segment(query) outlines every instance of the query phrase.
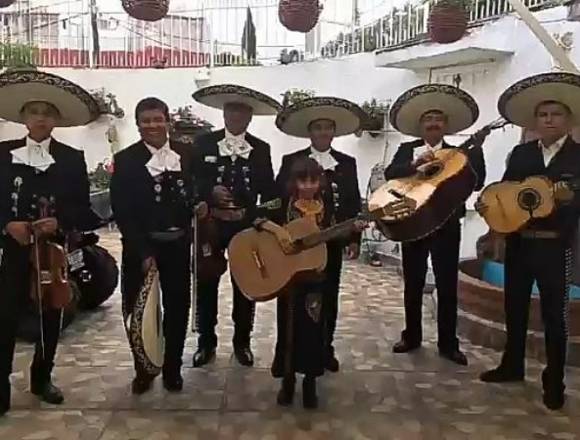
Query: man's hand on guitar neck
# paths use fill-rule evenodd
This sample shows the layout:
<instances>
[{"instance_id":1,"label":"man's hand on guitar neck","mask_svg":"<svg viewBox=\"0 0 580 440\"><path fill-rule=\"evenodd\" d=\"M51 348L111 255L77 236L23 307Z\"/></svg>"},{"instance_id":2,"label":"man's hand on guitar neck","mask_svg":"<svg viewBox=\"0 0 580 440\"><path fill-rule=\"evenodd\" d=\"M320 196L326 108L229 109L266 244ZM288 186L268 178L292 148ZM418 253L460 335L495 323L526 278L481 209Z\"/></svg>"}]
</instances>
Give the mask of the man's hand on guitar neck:
<instances>
[{"instance_id":1,"label":"man's hand on guitar neck","mask_svg":"<svg viewBox=\"0 0 580 440\"><path fill-rule=\"evenodd\" d=\"M8 234L16 241L22 246L28 246L31 242L31 230L30 223L26 222L15 221L7 223L5 230Z\"/></svg>"},{"instance_id":2,"label":"man's hand on guitar neck","mask_svg":"<svg viewBox=\"0 0 580 440\"><path fill-rule=\"evenodd\" d=\"M35 234L39 236L48 236L56 234L58 227L58 222L56 218L52 217L46 217L48 218L43 218L32 223L32 229Z\"/></svg>"},{"instance_id":3,"label":"man's hand on guitar neck","mask_svg":"<svg viewBox=\"0 0 580 440\"><path fill-rule=\"evenodd\" d=\"M571 202L574 198L575 194L573 190L569 186L566 182L562 181L554 183L553 190L554 198L559 202L563 203L567 203Z\"/></svg>"},{"instance_id":4,"label":"man's hand on guitar neck","mask_svg":"<svg viewBox=\"0 0 580 440\"><path fill-rule=\"evenodd\" d=\"M475 133L472 137L473 144L473 148L478 148L482 147L483 143L491 131L491 127L484 127L484 128Z\"/></svg>"}]
</instances>

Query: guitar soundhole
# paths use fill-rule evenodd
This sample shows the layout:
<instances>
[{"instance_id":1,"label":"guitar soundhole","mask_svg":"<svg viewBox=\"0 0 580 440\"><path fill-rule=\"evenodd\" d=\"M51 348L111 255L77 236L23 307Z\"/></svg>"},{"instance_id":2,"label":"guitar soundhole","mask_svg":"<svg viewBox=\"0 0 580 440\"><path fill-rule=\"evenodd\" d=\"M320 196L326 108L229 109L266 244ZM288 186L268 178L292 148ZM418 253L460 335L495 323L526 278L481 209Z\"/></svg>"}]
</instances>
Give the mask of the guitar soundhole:
<instances>
[{"instance_id":1,"label":"guitar soundhole","mask_svg":"<svg viewBox=\"0 0 580 440\"><path fill-rule=\"evenodd\" d=\"M427 167L426 168L423 174L424 178L431 178L438 174L442 171L443 167L441 163L435 163L437 164L432 164Z\"/></svg>"},{"instance_id":2,"label":"guitar soundhole","mask_svg":"<svg viewBox=\"0 0 580 440\"><path fill-rule=\"evenodd\" d=\"M518 203L521 208L527 211L532 211L538 208L541 202L541 197L539 193L533 189L529 188L520 192L518 196Z\"/></svg>"}]
</instances>

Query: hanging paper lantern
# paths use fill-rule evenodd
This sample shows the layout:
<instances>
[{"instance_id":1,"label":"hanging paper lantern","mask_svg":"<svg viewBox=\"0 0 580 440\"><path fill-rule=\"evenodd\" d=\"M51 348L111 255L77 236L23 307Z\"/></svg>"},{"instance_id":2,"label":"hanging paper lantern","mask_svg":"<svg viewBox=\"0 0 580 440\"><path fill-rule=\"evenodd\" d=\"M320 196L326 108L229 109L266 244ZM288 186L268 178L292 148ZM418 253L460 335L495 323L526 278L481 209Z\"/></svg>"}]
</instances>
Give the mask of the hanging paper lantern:
<instances>
[{"instance_id":1,"label":"hanging paper lantern","mask_svg":"<svg viewBox=\"0 0 580 440\"><path fill-rule=\"evenodd\" d=\"M133 18L146 21L156 21L162 19L167 15L169 7L169 0L122 0L122 5L126 12Z\"/></svg>"},{"instance_id":2,"label":"hanging paper lantern","mask_svg":"<svg viewBox=\"0 0 580 440\"><path fill-rule=\"evenodd\" d=\"M0 8L3 8L11 6L15 1L16 0L0 0Z\"/></svg>"},{"instance_id":3,"label":"hanging paper lantern","mask_svg":"<svg viewBox=\"0 0 580 440\"><path fill-rule=\"evenodd\" d=\"M285 27L291 31L301 32L306 33L313 29L317 23L322 10L322 6L318 0L280 0L279 5L279 17L280 21Z\"/></svg>"},{"instance_id":4,"label":"hanging paper lantern","mask_svg":"<svg viewBox=\"0 0 580 440\"><path fill-rule=\"evenodd\" d=\"M468 19L468 13L461 1L453 0L444 0L433 5L429 15L428 24L428 29L429 35L432 41L443 44L455 42L462 38L467 29Z\"/></svg>"}]
</instances>

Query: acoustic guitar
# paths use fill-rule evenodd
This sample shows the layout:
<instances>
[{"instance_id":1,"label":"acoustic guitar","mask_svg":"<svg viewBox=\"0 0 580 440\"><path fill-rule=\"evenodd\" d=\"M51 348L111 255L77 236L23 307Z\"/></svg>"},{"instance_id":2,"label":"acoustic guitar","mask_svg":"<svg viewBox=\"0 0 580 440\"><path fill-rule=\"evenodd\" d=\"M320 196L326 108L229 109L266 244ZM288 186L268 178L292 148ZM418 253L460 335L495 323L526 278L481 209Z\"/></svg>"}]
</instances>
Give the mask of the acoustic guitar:
<instances>
[{"instance_id":1,"label":"acoustic guitar","mask_svg":"<svg viewBox=\"0 0 580 440\"><path fill-rule=\"evenodd\" d=\"M520 182L510 181L492 183L485 188L480 195L480 201L487 206L485 210L481 215L492 230L503 234L516 232L526 226L532 219L545 218L551 215L558 206L554 196L554 183L545 176L532 176ZM567 183L571 189L577 191L580 187L580 182L575 179Z\"/></svg>"},{"instance_id":2,"label":"acoustic guitar","mask_svg":"<svg viewBox=\"0 0 580 440\"><path fill-rule=\"evenodd\" d=\"M384 206L397 200L410 199L414 201L417 207L414 213L402 219L390 216L384 216L376 224L387 238L396 241L412 241L426 237L441 227L462 204L467 200L474 190L477 180L477 176L469 163L466 151L473 146L475 135L471 137L458 147L441 149L434 152L435 160L431 163L424 166L412 176L391 180L384 184L371 195L368 203L370 211L377 206ZM509 123L501 118L480 129L479 133L503 127Z\"/></svg>"},{"instance_id":3,"label":"acoustic guitar","mask_svg":"<svg viewBox=\"0 0 580 440\"><path fill-rule=\"evenodd\" d=\"M309 272L321 272L326 267L327 255L326 242L350 234L353 230L357 221L366 221L386 215L397 216L408 215L409 207L401 203L384 207L367 214L362 214L355 218L347 220L321 231L313 218L307 217L294 220L284 226L294 243L296 251L291 254L285 254L275 235L271 232L250 228L240 232L233 237L228 248L230 270L235 281L244 295L254 301L267 301L276 297L294 279Z\"/></svg>"}]
</instances>

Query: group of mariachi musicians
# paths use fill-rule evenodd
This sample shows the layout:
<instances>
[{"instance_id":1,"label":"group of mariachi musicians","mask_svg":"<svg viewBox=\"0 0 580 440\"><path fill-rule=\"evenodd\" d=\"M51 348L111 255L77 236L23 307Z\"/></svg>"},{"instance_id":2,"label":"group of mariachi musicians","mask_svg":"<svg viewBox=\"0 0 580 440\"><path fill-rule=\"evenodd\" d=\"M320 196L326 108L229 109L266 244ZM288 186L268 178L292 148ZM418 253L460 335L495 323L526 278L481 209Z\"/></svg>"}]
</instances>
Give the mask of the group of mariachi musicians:
<instances>
[{"instance_id":1,"label":"group of mariachi musicians","mask_svg":"<svg viewBox=\"0 0 580 440\"><path fill-rule=\"evenodd\" d=\"M233 84L203 87L192 95L197 102L223 111L224 129L199 136L193 147L170 140L168 105L156 98L145 98L137 104L134 117L141 139L115 155L111 189L112 210L122 238L122 298L124 322L142 318L147 308L143 291L153 272L157 276L163 312L162 331L165 346L156 371L137 336L128 331L136 368L131 391L137 395L149 391L159 371L167 391L182 391L181 367L190 308L194 309L198 343L192 365L199 368L213 361L216 353L219 284L226 269L225 249L235 235L249 228L275 231L282 247L292 249L293 243L281 227L297 218L309 217L322 229L356 216L362 210L355 159L332 148L334 138L358 132L365 114L357 105L343 99L327 97L309 98L283 108L273 99L257 91ZM98 105L86 90L63 78L37 70L8 71L0 75L0 118L27 126L27 137L0 143L0 225L2 250L0 268L0 415L10 410L10 382L18 314L28 295L38 303L41 330L30 371L30 391L46 402L59 405L65 398L51 378L61 325L57 271L58 249L66 250L68 233L94 229L86 164L82 152L52 138L53 128L87 125L99 116ZM524 229L506 236L505 295L507 342L500 366L481 375L484 382L523 382L528 311L533 281L538 280L546 337L547 366L542 375L544 405L553 410L563 407L567 332L567 304L570 284L571 250L580 213L580 198L565 181L580 177L580 148L568 133L580 120L580 76L564 73L549 73L526 78L507 89L499 100L499 112L509 123L535 131L540 139L516 146L510 154L503 180L516 181L540 174L555 182L556 212L547 218L531 221ZM316 276L298 281L277 298L277 338L271 373L282 381L277 400L280 405L292 404L297 373L303 374L303 406L317 408L316 378L326 372L340 370L333 343L338 311L340 277L344 256L357 259L363 224L356 223L351 232L327 244L327 264ZM460 365L468 365L456 335L458 263L463 206L451 213L442 226L427 235L402 244L406 327L392 351L403 354L418 349L422 344L421 307L429 254L432 261L438 296L438 348L441 356ZM477 104L463 89L431 83L404 92L391 108L390 121L395 129L418 140L401 144L384 174L387 180L409 177L436 159L437 150L455 148L443 138L470 128L480 116ZM284 156L278 176L274 177L269 144L247 132L253 116L276 116L276 126L288 135L305 139L306 148ZM245 296L233 279L233 352L240 365L253 366L251 338L256 304ZM486 175L482 145L489 131L478 131L467 154L471 169L477 177L473 191L482 189ZM482 214L490 208L480 199L475 207ZM197 292L191 305L192 287Z\"/></svg>"}]
</instances>

